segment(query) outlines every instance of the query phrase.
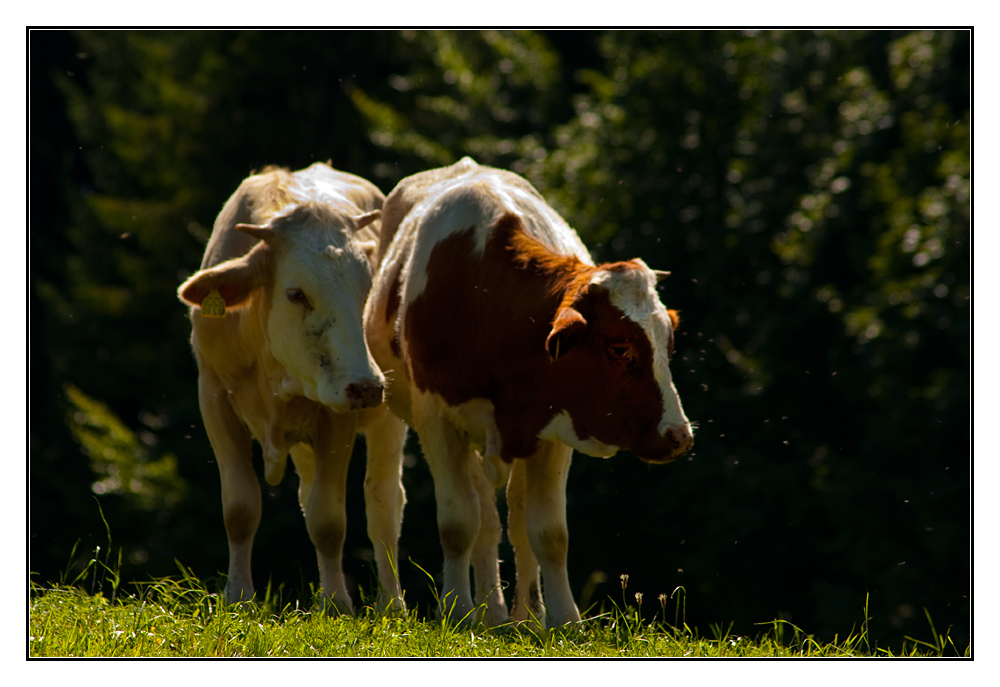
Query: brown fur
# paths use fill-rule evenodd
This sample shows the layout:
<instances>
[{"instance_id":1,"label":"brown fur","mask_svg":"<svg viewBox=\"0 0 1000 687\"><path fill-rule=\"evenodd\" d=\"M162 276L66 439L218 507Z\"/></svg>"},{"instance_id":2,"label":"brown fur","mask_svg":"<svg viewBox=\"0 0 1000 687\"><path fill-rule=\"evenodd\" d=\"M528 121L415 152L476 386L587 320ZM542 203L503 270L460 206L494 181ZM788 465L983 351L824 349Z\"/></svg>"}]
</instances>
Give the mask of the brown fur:
<instances>
[{"instance_id":1,"label":"brown fur","mask_svg":"<svg viewBox=\"0 0 1000 687\"><path fill-rule=\"evenodd\" d=\"M537 450L537 435L560 410L569 409L580 438L593 437L607 444L646 451L641 457L658 460L674 451L668 440L655 441L656 427L664 408L652 369L652 349L643 329L611 304L607 290L588 284L596 269L639 269L632 261L592 267L574 257L555 254L523 231L519 218L508 214L497 220L481 257L475 258L473 229L457 232L442 240L430 254L426 289L409 306L403 328L413 382L420 390L437 392L452 407L479 397L492 401L501 438L501 457L506 461L530 456ZM546 354L546 344L562 314L570 308L586 321L575 330L562 332L558 359ZM623 345L631 357L626 361L611 358L608 346Z\"/></svg>"}]
</instances>

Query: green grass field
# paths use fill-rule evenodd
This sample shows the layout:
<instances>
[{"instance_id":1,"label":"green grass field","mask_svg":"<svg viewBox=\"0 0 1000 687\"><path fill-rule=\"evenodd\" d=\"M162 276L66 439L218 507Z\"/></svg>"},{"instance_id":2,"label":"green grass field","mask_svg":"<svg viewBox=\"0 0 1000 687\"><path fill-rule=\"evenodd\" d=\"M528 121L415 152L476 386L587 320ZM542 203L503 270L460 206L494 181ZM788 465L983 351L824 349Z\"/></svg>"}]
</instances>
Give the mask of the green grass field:
<instances>
[{"instance_id":1,"label":"green grass field","mask_svg":"<svg viewBox=\"0 0 1000 687\"><path fill-rule=\"evenodd\" d=\"M112 568L95 560L72 583L44 586L32 583L30 591L28 652L31 657L478 657L854 657L883 656L969 656L970 648L958 649L947 635L938 635L930 623L934 643L912 640L895 651L868 646L866 608L858 608L863 622L848 637L823 644L784 620L764 623L757 637L731 636L724 628L712 627L709 638L684 624L681 589L674 600L657 599L662 611L653 622L641 620L638 607L642 597L626 600L624 583L622 605L614 604L609 611L593 613L578 625L543 632L525 624L486 629L474 625L420 618L414 609L403 615L385 615L366 605L354 617L329 615L317 604L307 610L290 605L280 607L268 588L259 604L221 605L221 599L182 566L180 577L160 579L141 586L139 594L119 596L120 580ZM110 585L110 595L100 591Z\"/></svg>"}]
</instances>

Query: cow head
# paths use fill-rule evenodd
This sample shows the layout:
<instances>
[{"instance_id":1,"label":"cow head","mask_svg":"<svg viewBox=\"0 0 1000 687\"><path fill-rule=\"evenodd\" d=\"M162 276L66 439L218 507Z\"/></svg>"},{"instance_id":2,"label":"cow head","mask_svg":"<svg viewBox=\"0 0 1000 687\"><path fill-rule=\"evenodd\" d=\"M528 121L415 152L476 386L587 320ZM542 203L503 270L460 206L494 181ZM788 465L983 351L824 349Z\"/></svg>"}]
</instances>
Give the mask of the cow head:
<instances>
[{"instance_id":1,"label":"cow head","mask_svg":"<svg viewBox=\"0 0 1000 687\"><path fill-rule=\"evenodd\" d=\"M209 293L217 289L227 308L246 304L255 290L261 289L261 316L265 317L268 342L272 355L287 371L280 390L284 396L301 395L342 412L379 405L383 399L384 377L370 355L363 333L362 312L371 284L370 254L375 246L358 242L353 232L379 218L379 210L353 217L322 204L309 202L288 207L264 225L236 225L237 229L260 240L247 254L196 273L179 288L180 299L198 307Z\"/></svg>"},{"instance_id":2,"label":"cow head","mask_svg":"<svg viewBox=\"0 0 1000 687\"><path fill-rule=\"evenodd\" d=\"M564 403L565 411L552 420L547 433L587 454L607 456L626 448L647 462L670 462L693 445L692 431L672 381L669 364L673 349L673 333L679 322L677 314L664 308L655 291L656 281L669 273L652 272L640 259L593 268L576 285L571 284L554 317L546 345L552 364L560 367L560 382L567 392Z\"/></svg>"}]
</instances>

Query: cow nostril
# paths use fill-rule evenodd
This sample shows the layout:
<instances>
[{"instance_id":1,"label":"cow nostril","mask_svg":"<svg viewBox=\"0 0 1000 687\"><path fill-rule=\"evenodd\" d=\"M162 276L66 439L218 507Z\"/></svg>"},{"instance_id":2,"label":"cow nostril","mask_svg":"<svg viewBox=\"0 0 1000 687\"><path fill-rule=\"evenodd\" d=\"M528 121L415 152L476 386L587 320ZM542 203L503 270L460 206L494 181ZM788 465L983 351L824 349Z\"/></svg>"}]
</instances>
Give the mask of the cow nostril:
<instances>
[{"instance_id":1,"label":"cow nostril","mask_svg":"<svg viewBox=\"0 0 1000 687\"><path fill-rule=\"evenodd\" d=\"M383 384L378 381L350 383L347 388L347 396L351 406L356 409L374 407L380 405L383 399Z\"/></svg>"},{"instance_id":2,"label":"cow nostril","mask_svg":"<svg viewBox=\"0 0 1000 687\"><path fill-rule=\"evenodd\" d=\"M678 448L685 450L693 444L693 437L689 428L685 426L679 427L668 427L668 432L672 440L677 444Z\"/></svg>"}]
</instances>

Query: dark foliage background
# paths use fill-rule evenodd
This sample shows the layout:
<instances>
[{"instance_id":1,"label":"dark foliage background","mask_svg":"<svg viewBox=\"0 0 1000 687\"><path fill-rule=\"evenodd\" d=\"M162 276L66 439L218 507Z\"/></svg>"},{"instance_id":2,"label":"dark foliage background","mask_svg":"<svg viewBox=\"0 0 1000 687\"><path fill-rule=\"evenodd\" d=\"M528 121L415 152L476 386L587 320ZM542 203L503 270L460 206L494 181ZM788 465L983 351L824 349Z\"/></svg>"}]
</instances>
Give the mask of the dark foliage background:
<instances>
[{"instance_id":1,"label":"dark foliage background","mask_svg":"<svg viewBox=\"0 0 1000 687\"><path fill-rule=\"evenodd\" d=\"M29 37L30 139L30 451L29 568L36 582L71 579L99 545L102 559L109 553L102 509L127 581L177 574L176 560L216 584L227 563L216 466L200 421L186 312L174 295L177 285L196 268L216 213L245 175L270 163L300 168L318 159L371 179L387 193L405 175L469 156L526 175L579 232L598 260L640 256L653 267L674 271L661 288L663 301L684 317L674 373L688 416L699 424L693 455L669 467L648 467L626 453L606 461L577 455L569 484L570 580L583 605L621 598L619 574L629 574L628 594L644 592L646 617L660 611L656 595L685 587L687 622L707 633L714 622L750 635L778 616L826 640L860 626L868 598L871 636L883 645L931 634L923 609L960 644L970 637L970 33L961 31L783 32L30 32ZM268 487L253 560L257 586L272 582L284 600L305 599L316 580L315 557L295 501L296 479L291 469L281 486ZM404 478L409 498L401 543L401 577L411 605L430 606L428 580L408 559L435 573L441 565L429 475L411 435ZM360 440L350 474L346 572L364 594L375 584L363 520L363 446Z\"/></svg>"}]
</instances>

